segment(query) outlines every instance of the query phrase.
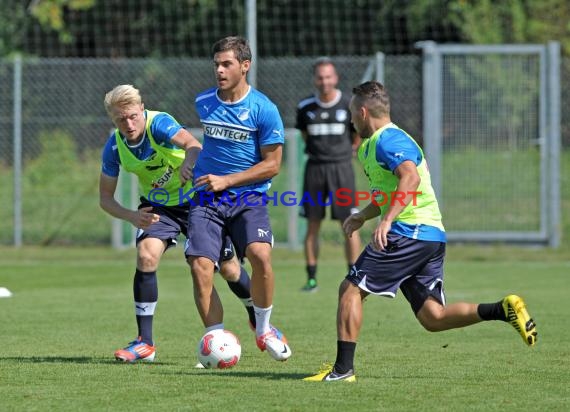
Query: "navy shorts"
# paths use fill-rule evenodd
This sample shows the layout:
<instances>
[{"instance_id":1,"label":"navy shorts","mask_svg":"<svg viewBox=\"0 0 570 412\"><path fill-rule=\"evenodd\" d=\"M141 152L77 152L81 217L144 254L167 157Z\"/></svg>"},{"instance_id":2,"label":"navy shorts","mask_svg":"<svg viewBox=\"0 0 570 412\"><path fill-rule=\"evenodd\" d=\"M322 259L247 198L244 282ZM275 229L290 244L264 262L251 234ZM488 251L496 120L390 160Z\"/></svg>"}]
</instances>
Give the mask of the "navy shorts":
<instances>
[{"instance_id":1,"label":"navy shorts","mask_svg":"<svg viewBox=\"0 0 570 412\"><path fill-rule=\"evenodd\" d=\"M441 242L417 240L394 234L389 233L387 238L388 244L384 251L375 251L370 244L366 247L357 260L346 278L361 289L371 294L394 298L399 288L411 305L416 314L428 297L432 296L442 304L445 304L443 285L444 274L443 270L445 251L445 243Z\"/></svg>"},{"instance_id":2,"label":"navy shorts","mask_svg":"<svg viewBox=\"0 0 570 412\"><path fill-rule=\"evenodd\" d=\"M322 220L325 216L326 207L330 205L332 219L343 221L352 213L358 210L354 200L355 186L355 179L352 162L350 161L323 163L317 163L308 161L305 168L303 190L303 196L311 196L309 201L302 202L300 215L310 220ZM338 199L335 195L339 189L343 189L343 199ZM350 195L354 199L350 201L346 198Z\"/></svg>"},{"instance_id":3,"label":"navy shorts","mask_svg":"<svg viewBox=\"0 0 570 412\"><path fill-rule=\"evenodd\" d=\"M193 202L190 207L187 246L185 252L186 256L197 256L206 257L215 262L219 260L223 245L222 240L229 235L239 259L243 259L248 245L254 242L263 242L273 245L273 237L267 207L264 203L262 195L256 192L247 192L237 195L226 192L215 193L203 192L197 192L193 198Z\"/></svg>"},{"instance_id":4,"label":"navy shorts","mask_svg":"<svg viewBox=\"0 0 570 412\"><path fill-rule=\"evenodd\" d=\"M141 197L141 203L137 208L152 206L152 212L159 215L159 221L150 225L145 229L137 229L136 244L138 247L139 242L146 238L155 238L163 240L167 243L167 249L177 244L177 238L182 232L187 238L188 226L189 205L163 206L152 204L146 199ZM227 236L223 244L221 261L233 259L234 253L230 238Z\"/></svg>"}]
</instances>

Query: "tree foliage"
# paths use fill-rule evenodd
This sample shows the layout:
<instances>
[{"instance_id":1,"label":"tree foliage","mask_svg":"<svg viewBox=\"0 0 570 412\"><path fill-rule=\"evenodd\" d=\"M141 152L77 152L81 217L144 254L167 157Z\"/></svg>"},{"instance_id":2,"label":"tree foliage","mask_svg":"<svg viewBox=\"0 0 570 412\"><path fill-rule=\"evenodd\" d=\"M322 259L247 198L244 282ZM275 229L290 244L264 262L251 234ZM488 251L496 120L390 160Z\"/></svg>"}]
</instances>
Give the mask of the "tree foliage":
<instances>
[{"instance_id":1,"label":"tree foliage","mask_svg":"<svg viewBox=\"0 0 570 412\"><path fill-rule=\"evenodd\" d=\"M570 52L570 3L566 0L504 0L499 2L490 0L451 0L449 4L447 17L454 26L458 28L464 41L477 44L528 43L545 43L550 40L556 40L560 42L565 53Z\"/></svg>"},{"instance_id":2,"label":"tree foliage","mask_svg":"<svg viewBox=\"0 0 570 412\"><path fill-rule=\"evenodd\" d=\"M562 0L312 0L257 0L258 49L261 56L306 56L322 54L368 55L380 50L388 54L407 54L415 52L414 43L423 40L433 40L440 43L457 42L492 44L505 43L544 43L549 40L559 40L567 54L570 50L570 1ZM208 56L211 42L230 34L245 34L246 17L245 0L30 0L0 0L0 7L11 12L0 15L0 57L16 51L43 56L109 57L188 56Z\"/></svg>"},{"instance_id":3,"label":"tree foliage","mask_svg":"<svg viewBox=\"0 0 570 412\"><path fill-rule=\"evenodd\" d=\"M73 36L66 24L64 17L65 10L74 11L87 11L94 6L96 0L33 0L28 8L33 17L38 21L41 26L49 30L52 30L58 33L59 38L62 43L71 43Z\"/></svg>"},{"instance_id":4,"label":"tree foliage","mask_svg":"<svg viewBox=\"0 0 570 412\"><path fill-rule=\"evenodd\" d=\"M22 39L24 37L29 20L27 17L26 9L22 4L23 2L16 0L0 0L0 9L5 10L10 10L10 13L0 13L0 56L8 56L15 52L22 51L23 45Z\"/></svg>"}]
</instances>

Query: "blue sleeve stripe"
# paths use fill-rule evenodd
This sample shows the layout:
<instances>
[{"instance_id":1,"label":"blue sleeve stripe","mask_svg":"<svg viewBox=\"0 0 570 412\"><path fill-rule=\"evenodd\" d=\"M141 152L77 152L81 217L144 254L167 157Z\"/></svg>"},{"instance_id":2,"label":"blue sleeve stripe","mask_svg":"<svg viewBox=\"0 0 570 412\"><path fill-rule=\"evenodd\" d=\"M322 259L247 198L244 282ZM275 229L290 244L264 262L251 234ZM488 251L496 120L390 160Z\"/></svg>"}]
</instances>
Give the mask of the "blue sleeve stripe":
<instances>
[{"instance_id":1,"label":"blue sleeve stripe","mask_svg":"<svg viewBox=\"0 0 570 412\"><path fill-rule=\"evenodd\" d=\"M205 93L199 96L195 99L196 104L197 103L203 100L211 97L215 95L216 94L216 90L214 89L213 91L209 93Z\"/></svg>"},{"instance_id":2,"label":"blue sleeve stripe","mask_svg":"<svg viewBox=\"0 0 570 412\"><path fill-rule=\"evenodd\" d=\"M269 140L265 140L262 144L261 142L260 145L261 147L266 146L277 144L281 144L282 145L284 144L284 140L283 139L273 140L267 139Z\"/></svg>"},{"instance_id":3,"label":"blue sleeve stripe","mask_svg":"<svg viewBox=\"0 0 570 412\"><path fill-rule=\"evenodd\" d=\"M297 107L298 109L302 109L303 108L309 104L310 104L316 101L316 100L314 96L305 99L299 102L298 106Z\"/></svg>"}]
</instances>

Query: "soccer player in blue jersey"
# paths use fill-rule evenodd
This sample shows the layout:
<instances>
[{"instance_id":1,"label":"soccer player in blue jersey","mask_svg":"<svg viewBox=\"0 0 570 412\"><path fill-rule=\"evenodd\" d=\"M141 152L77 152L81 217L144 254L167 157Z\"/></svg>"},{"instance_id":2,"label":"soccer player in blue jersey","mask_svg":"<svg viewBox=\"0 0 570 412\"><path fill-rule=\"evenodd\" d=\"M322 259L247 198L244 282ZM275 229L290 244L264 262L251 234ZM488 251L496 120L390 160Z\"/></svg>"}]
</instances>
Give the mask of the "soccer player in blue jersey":
<instances>
[{"instance_id":1,"label":"soccer player in blue jersey","mask_svg":"<svg viewBox=\"0 0 570 412\"><path fill-rule=\"evenodd\" d=\"M133 284L136 318L138 329L138 338L114 353L116 359L124 362L151 361L156 357L152 330L154 313L158 298L157 271L161 256L170 247L176 244L176 238L180 233L187 234L188 206L179 196L180 189L187 193L193 187L180 174L182 168L188 177L202 145L168 113L145 110L139 91L131 85L119 85L106 94L104 102L105 108L116 127L103 149L99 192L101 207L112 216L129 222L139 229L136 236L137 260ZM256 324L250 294L250 280L248 274L239 264L233 253L231 242L225 241L224 254L219 260L221 264L220 272L232 290L242 301L248 310L250 321ZM141 203L137 210L126 209L114 199L120 168L138 176Z\"/></svg>"},{"instance_id":2,"label":"soccer player in blue jersey","mask_svg":"<svg viewBox=\"0 0 570 412\"><path fill-rule=\"evenodd\" d=\"M353 268L340 285L337 315L337 355L335 363L314 376L306 377L306 381L341 381L352 382L356 380L353 363L356 345L363 318L362 301L370 294L394 298L399 288L408 301L417 319L426 330L434 332L463 327L484 321L497 320L508 322L516 329L527 345L535 345L537 337L536 326L526 309L524 301L516 295L509 295L498 302L478 304L462 302L446 304L443 284L446 237L423 151L408 134L391 122L389 96L383 85L377 82L366 82L353 89L353 96L350 104L351 120L363 140L358 156L368 177L372 193L389 194L390 199L375 199L363 210L350 216L343 224L345 232L349 235L362 226L365 221L380 216L380 220L372 236L372 240L359 257Z\"/></svg>"},{"instance_id":3,"label":"soccer player in blue jersey","mask_svg":"<svg viewBox=\"0 0 570 412\"><path fill-rule=\"evenodd\" d=\"M214 263L220 259L220 252L225 234L230 236L239 258L247 257L252 266L251 291L256 319L256 344L262 351L266 350L275 360L284 361L292 355L284 335L270 324L274 289L274 276L271 260L273 237L267 207L263 200L263 194L270 188L271 180L280 170L284 137L284 128L277 107L263 94L249 85L246 78L251 62L251 52L246 40L240 37L226 37L215 43L212 49L217 87L206 90L197 96L195 106L204 130L203 148L194 167L194 186L201 189L194 197L195 204L191 205L189 221L189 239L186 254L189 258L194 285L194 296L197 307L207 329L223 328L223 311L221 303L213 287Z\"/></svg>"}]
</instances>

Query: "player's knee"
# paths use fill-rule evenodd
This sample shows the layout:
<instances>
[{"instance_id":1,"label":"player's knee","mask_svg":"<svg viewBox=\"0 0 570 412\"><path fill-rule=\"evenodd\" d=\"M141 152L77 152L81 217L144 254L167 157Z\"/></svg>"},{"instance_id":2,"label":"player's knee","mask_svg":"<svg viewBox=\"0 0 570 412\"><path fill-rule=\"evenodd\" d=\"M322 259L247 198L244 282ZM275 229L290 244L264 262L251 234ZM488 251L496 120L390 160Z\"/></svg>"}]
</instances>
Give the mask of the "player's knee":
<instances>
[{"instance_id":1,"label":"player's knee","mask_svg":"<svg viewBox=\"0 0 570 412\"><path fill-rule=\"evenodd\" d=\"M431 332L437 332L442 330L438 325L436 322L428 321L424 320L420 320L420 324L423 326L426 331Z\"/></svg>"},{"instance_id":2,"label":"player's knee","mask_svg":"<svg viewBox=\"0 0 570 412\"><path fill-rule=\"evenodd\" d=\"M140 241L137 246L137 266L139 270L148 272L157 270L161 257L166 247L166 241L149 237Z\"/></svg>"},{"instance_id":3,"label":"player's knee","mask_svg":"<svg viewBox=\"0 0 570 412\"><path fill-rule=\"evenodd\" d=\"M417 315L417 318L420 323L427 331L432 332L438 332L444 330L443 324L444 314L442 308L433 307L424 305Z\"/></svg>"},{"instance_id":4,"label":"player's knee","mask_svg":"<svg viewBox=\"0 0 570 412\"><path fill-rule=\"evenodd\" d=\"M232 260L223 261L220 266L220 275L227 281L235 282L240 279L241 269L236 259L230 259Z\"/></svg>"},{"instance_id":5,"label":"player's knee","mask_svg":"<svg viewBox=\"0 0 570 412\"><path fill-rule=\"evenodd\" d=\"M320 231L320 227L321 221L319 220L311 220L308 225L307 228L307 237L309 237L314 238L318 236Z\"/></svg>"},{"instance_id":6,"label":"player's knee","mask_svg":"<svg viewBox=\"0 0 570 412\"><path fill-rule=\"evenodd\" d=\"M189 263L191 271L192 276L195 280L200 281L200 280L208 277L213 276L214 266L213 262L211 262L208 258L200 257L189 258Z\"/></svg>"},{"instance_id":7,"label":"player's knee","mask_svg":"<svg viewBox=\"0 0 570 412\"><path fill-rule=\"evenodd\" d=\"M367 293L363 291L357 286L345 278L341 283L339 287L338 295L339 301L343 299L352 295L360 295L360 298L363 299L367 296Z\"/></svg>"},{"instance_id":8,"label":"player's knee","mask_svg":"<svg viewBox=\"0 0 570 412\"><path fill-rule=\"evenodd\" d=\"M256 242L249 244L246 250L246 255L252 266L252 267L257 268L260 270L271 270L271 245L267 243L259 242Z\"/></svg>"},{"instance_id":9,"label":"player's knee","mask_svg":"<svg viewBox=\"0 0 570 412\"><path fill-rule=\"evenodd\" d=\"M137 267L141 270L147 272L158 270L157 269L159 261L159 257L153 254L148 251L140 250L138 254L137 261Z\"/></svg>"}]
</instances>

